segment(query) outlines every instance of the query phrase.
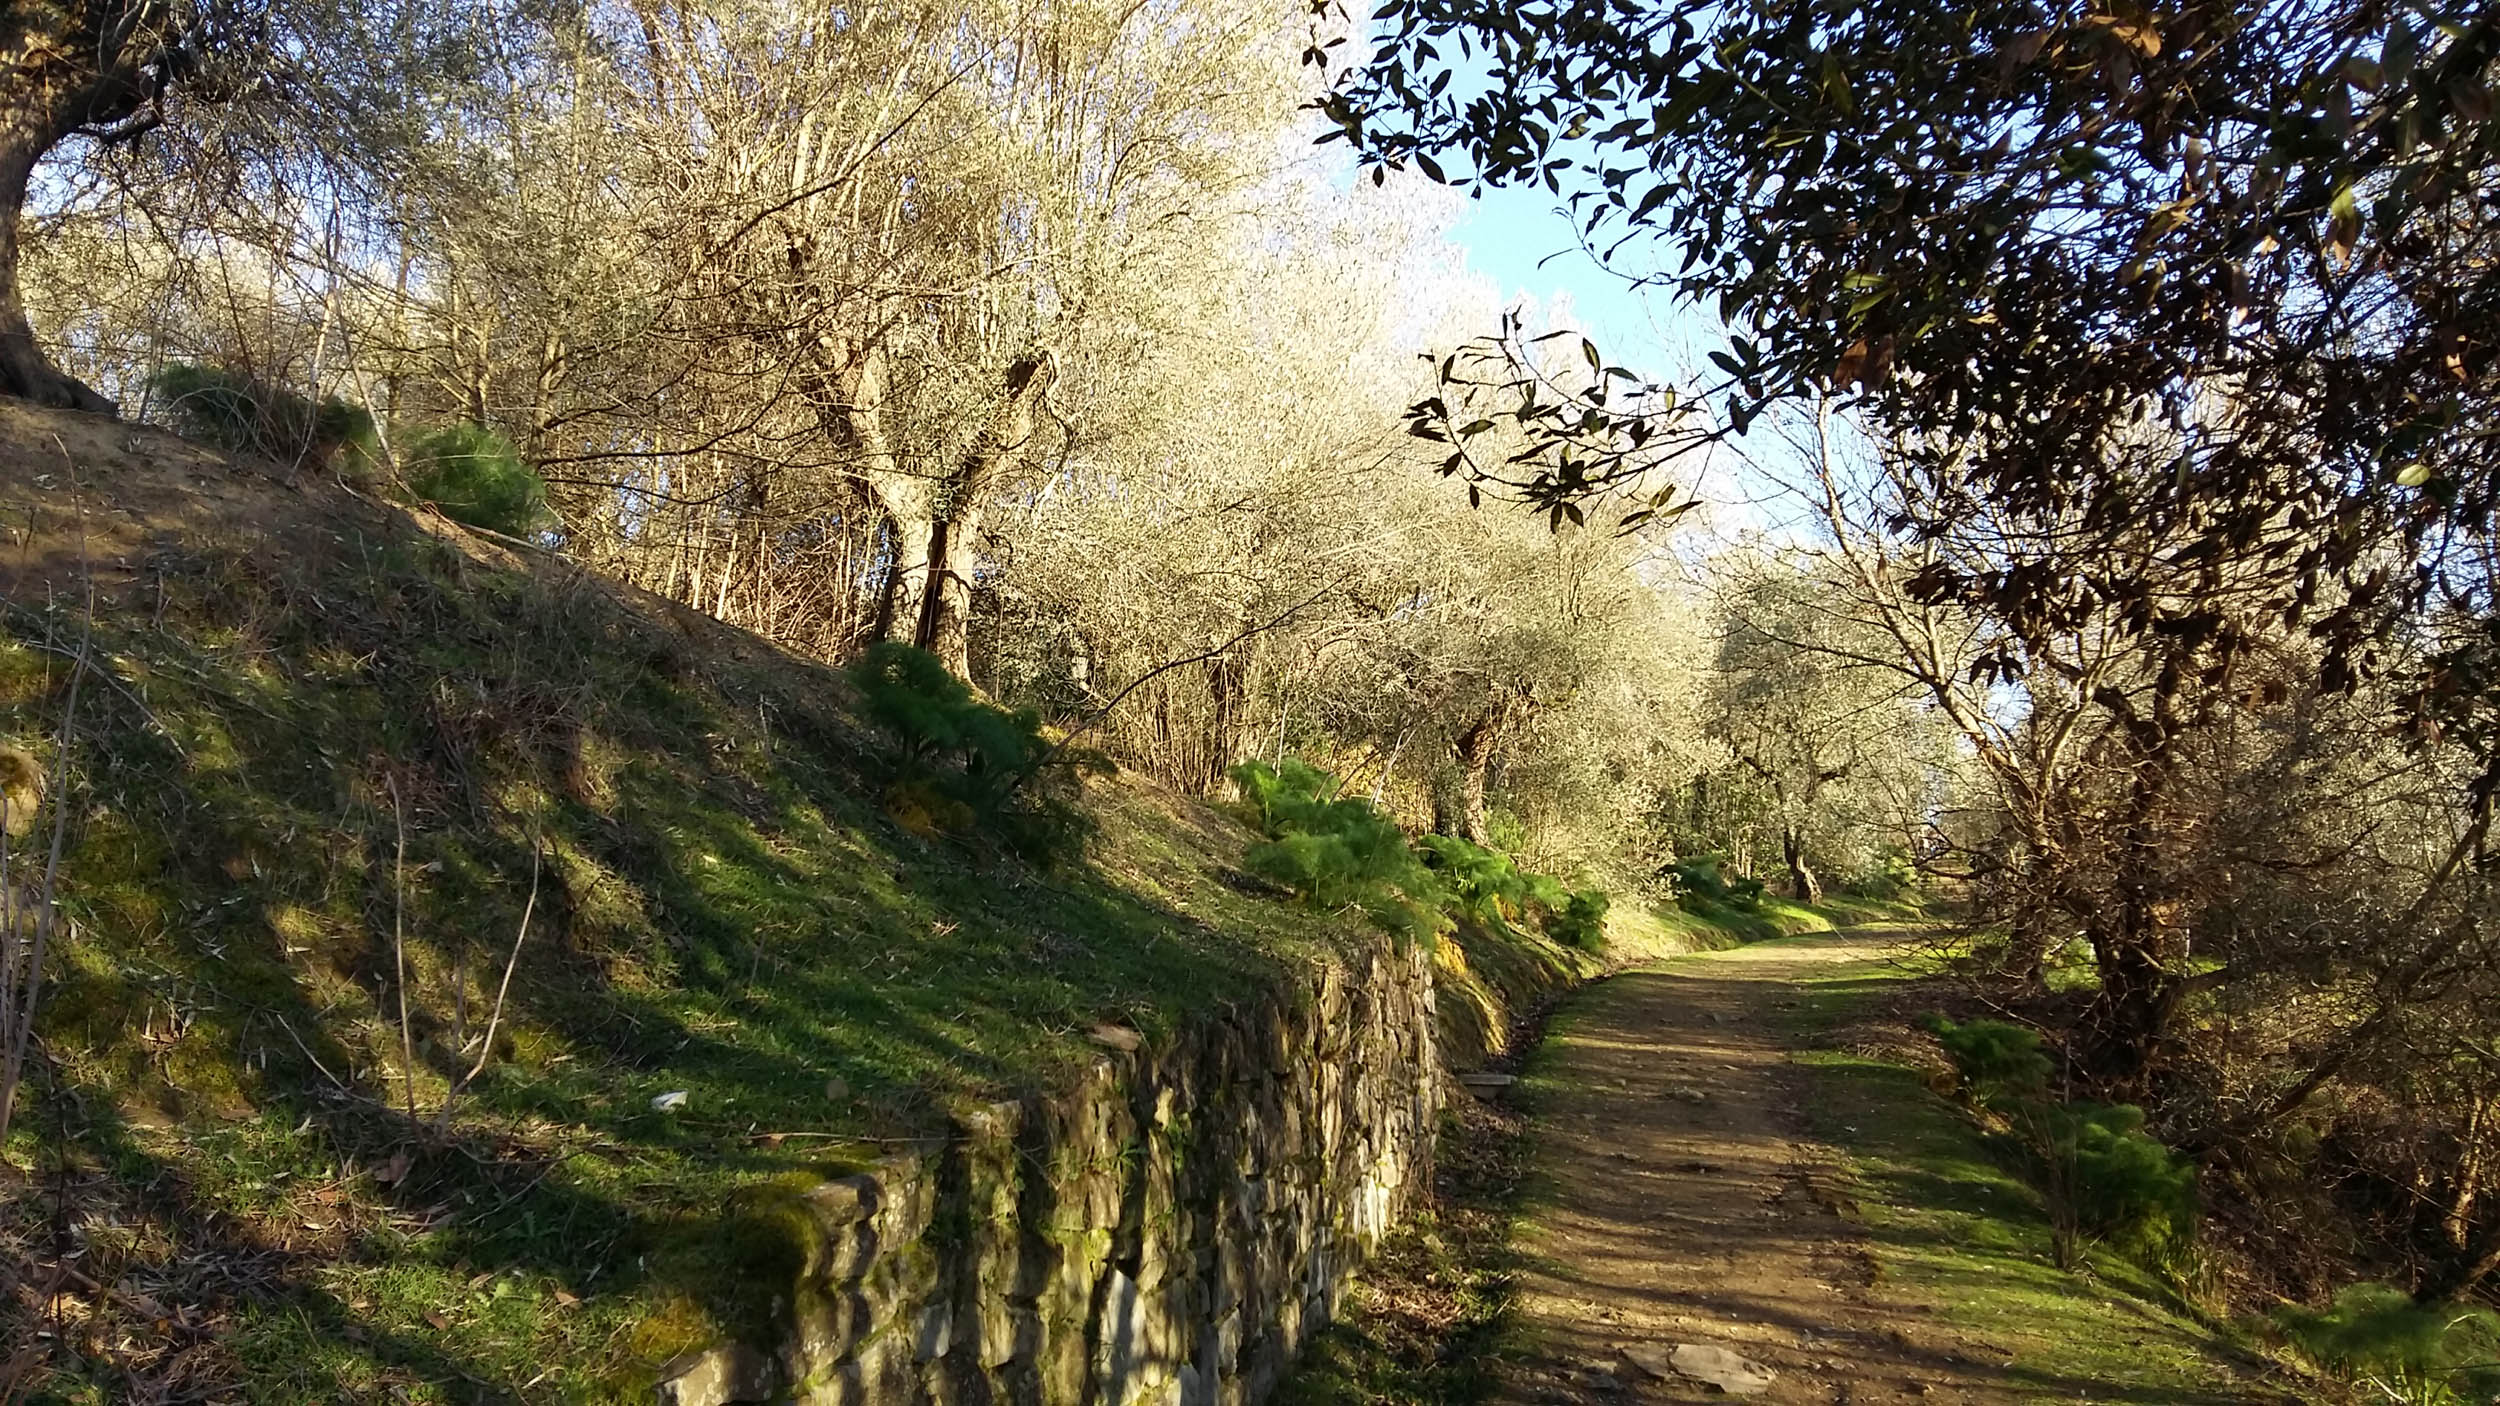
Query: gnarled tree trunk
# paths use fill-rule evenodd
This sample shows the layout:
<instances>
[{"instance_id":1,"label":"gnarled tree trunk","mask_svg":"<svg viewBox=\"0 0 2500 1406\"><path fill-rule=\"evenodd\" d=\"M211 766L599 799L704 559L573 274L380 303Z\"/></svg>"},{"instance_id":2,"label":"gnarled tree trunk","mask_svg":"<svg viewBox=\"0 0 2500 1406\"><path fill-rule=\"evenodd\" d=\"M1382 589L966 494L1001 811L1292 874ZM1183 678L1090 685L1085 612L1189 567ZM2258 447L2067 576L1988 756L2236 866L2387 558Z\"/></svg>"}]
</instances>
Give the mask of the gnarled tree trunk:
<instances>
[{"instance_id":1,"label":"gnarled tree trunk","mask_svg":"<svg viewBox=\"0 0 2500 1406\"><path fill-rule=\"evenodd\" d=\"M880 533L890 554L873 632L877 639L915 643L927 578L933 495L929 480L904 472L883 420L888 386L882 345L859 346L829 335L818 344L828 369L813 385L819 419L831 440L851 457L847 475L862 499L884 518Z\"/></svg>"},{"instance_id":2,"label":"gnarled tree trunk","mask_svg":"<svg viewBox=\"0 0 2500 1406\"><path fill-rule=\"evenodd\" d=\"M1822 886L1807 861L1803 833L1792 825L1782 830L1782 849L1784 862L1788 871L1792 896L1801 903L1812 904L1822 899Z\"/></svg>"},{"instance_id":3,"label":"gnarled tree trunk","mask_svg":"<svg viewBox=\"0 0 2500 1406\"><path fill-rule=\"evenodd\" d=\"M990 495L1000 477L1020 461L1035 434L1038 406L1056 376L1048 355L1030 354L1012 361L1003 378L1004 397L954 473L939 486L921 567L925 587L913 643L935 654L957 678L970 682L969 629L972 607L971 563Z\"/></svg>"},{"instance_id":4,"label":"gnarled tree trunk","mask_svg":"<svg viewBox=\"0 0 2500 1406\"><path fill-rule=\"evenodd\" d=\"M74 133L87 132L104 141L125 140L153 125L153 118L135 116L161 93L181 65L183 36L176 5L138 0L73 2L66 4L0 4L0 393L49 405L111 414L114 404L54 366L32 332L20 288L22 215L33 170L47 153Z\"/></svg>"},{"instance_id":5,"label":"gnarled tree trunk","mask_svg":"<svg viewBox=\"0 0 2500 1406\"><path fill-rule=\"evenodd\" d=\"M2085 917L2101 986L2085 1016L2085 1067L2106 1090L2132 1096L2141 1089L2182 1000L2200 981L2175 969L2181 946L2174 903L2176 827L2169 822L2172 790L2180 760L2176 746L2182 730L2171 708L2185 671L2176 657L2159 674L2148 707L2139 708L2115 689L2103 688L2095 699L2117 717L2132 754L2132 770L2109 890Z\"/></svg>"},{"instance_id":6,"label":"gnarled tree trunk","mask_svg":"<svg viewBox=\"0 0 2500 1406\"><path fill-rule=\"evenodd\" d=\"M0 146L0 393L49 405L111 413L113 406L91 390L53 367L32 332L19 287L20 215L33 165L51 142L36 146L23 130L7 132L4 146Z\"/></svg>"},{"instance_id":7,"label":"gnarled tree trunk","mask_svg":"<svg viewBox=\"0 0 2500 1406\"><path fill-rule=\"evenodd\" d=\"M991 493L999 479L1019 462L1033 438L1039 407L1055 378L1054 364L1047 353L1028 354L1011 362L1003 378L1003 397L961 461L942 474L915 471L894 449L883 415L888 389L883 348L874 344L859 348L829 337L824 344L831 370L819 384L820 418L836 444L852 454L851 479L884 518L891 554L875 633L884 640L911 644L935 653L955 676L969 682L969 627L972 605L971 560Z\"/></svg>"},{"instance_id":8,"label":"gnarled tree trunk","mask_svg":"<svg viewBox=\"0 0 2500 1406\"><path fill-rule=\"evenodd\" d=\"M1518 693L1498 687L1481 712L1451 743L1452 757L1459 771L1459 809L1454 821L1457 836L1477 845L1488 845L1488 792L1490 767L1505 732L1531 705ZM1442 816L1439 825L1447 833L1448 817Z\"/></svg>"}]
</instances>

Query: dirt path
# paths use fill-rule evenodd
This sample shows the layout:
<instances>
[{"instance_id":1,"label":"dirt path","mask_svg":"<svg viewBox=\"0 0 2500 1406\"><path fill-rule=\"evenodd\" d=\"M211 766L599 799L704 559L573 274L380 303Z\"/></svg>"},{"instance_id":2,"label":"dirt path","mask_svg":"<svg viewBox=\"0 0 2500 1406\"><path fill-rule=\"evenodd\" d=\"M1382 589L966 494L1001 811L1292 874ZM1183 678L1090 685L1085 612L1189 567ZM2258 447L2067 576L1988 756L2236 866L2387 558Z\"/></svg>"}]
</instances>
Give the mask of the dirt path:
<instances>
[{"instance_id":1,"label":"dirt path","mask_svg":"<svg viewBox=\"0 0 2500 1406\"><path fill-rule=\"evenodd\" d=\"M1883 936L1839 934L1822 939L1752 947L1615 978L1580 999L1551 1037L1538 1070L1539 1179L1519 1247L1527 1261L1515 1289L1518 1355L1504 1371L1501 1399L1511 1402L1719 1400L1723 1394L1678 1372L1645 1372L1632 1358L1660 1363L1678 1346L1723 1349L1775 1374L1749 1398L1763 1403L1990 1403L2026 1400L2209 1400L2201 1394L2103 1393L2067 1378L2053 1391L2003 1350L1953 1328L1918 1304L1881 1287L1865 1236L1850 1211L1843 1153L1809 1134L1798 1100L1812 1074L1788 1060L1797 981L1882 954Z\"/></svg>"}]
</instances>

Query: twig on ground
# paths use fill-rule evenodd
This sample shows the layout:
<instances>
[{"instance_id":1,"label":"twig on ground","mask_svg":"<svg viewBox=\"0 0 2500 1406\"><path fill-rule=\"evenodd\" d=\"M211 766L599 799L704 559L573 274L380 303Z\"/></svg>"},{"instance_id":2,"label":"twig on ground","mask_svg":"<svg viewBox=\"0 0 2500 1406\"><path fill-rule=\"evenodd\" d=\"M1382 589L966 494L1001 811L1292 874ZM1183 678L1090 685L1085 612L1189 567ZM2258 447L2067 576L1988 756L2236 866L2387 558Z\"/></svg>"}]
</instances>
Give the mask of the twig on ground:
<instances>
[{"instance_id":1,"label":"twig on ground","mask_svg":"<svg viewBox=\"0 0 2500 1406\"><path fill-rule=\"evenodd\" d=\"M318 1072L341 1094L380 1106L379 1102L360 1094L328 1068L303 1040L283 1014L269 1009L262 1012L274 1020Z\"/></svg>"},{"instance_id":2,"label":"twig on ground","mask_svg":"<svg viewBox=\"0 0 2500 1406\"><path fill-rule=\"evenodd\" d=\"M412 1124L417 1122L413 1033L410 1023L404 933L405 862L406 833L403 801L394 774L385 771L386 788L392 801L395 829L393 948L399 1024L403 1042L403 1070L407 1114Z\"/></svg>"},{"instance_id":3,"label":"twig on ground","mask_svg":"<svg viewBox=\"0 0 2500 1406\"><path fill-rule=\"evenodd\" d=\"M539 830L533 825L531 886L513 943L503 968L496 996L476 1061L447 1090L435 1124L438 1136L447 1128L456 1100L469 1084L484 1071L492 1057L494 1042L513 976L530 928L541 881L543 849Z\"/></svg>"}]
</instances>

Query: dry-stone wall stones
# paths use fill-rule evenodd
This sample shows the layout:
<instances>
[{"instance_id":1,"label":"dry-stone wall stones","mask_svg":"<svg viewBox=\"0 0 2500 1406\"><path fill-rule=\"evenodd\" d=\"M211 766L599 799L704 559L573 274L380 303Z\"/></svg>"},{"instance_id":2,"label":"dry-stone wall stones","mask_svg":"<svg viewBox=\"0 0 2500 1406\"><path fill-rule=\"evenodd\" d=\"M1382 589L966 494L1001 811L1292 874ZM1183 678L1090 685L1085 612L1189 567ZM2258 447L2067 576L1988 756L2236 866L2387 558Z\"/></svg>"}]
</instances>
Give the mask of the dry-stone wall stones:
<instances>
[{"instance_id":1,"label":"dry-stone wall stones","mask_svg":"<svg viewBox=\"0 0 2500 1406\"><path fill-rule=\"evenodd\" d=\"M1330 967L1268 1004L1196 1023L1173 1047L1115 1051L1069 1089L965 1115L949 1139L802 1192L770 1192L750 1210L796 1240L787 1325L778 1343L727 1344L664 1371L660 1399L678 1406L785 1400L813 1406L1253 1406L1274 1386L1307 1338L1333 1318L1349 1274L1428 1186L1441 1093L1430 957L1384 947L1346 969Z\"/></svg>"}]
</instances>

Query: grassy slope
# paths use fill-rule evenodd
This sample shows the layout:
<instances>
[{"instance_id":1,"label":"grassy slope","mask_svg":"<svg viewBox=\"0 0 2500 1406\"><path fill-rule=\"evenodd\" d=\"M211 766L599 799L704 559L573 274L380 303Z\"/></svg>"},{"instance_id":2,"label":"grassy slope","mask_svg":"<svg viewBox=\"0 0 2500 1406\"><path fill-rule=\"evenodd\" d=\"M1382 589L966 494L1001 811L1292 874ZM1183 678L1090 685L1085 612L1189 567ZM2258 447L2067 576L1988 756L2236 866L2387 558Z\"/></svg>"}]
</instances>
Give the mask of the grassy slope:
<instances>
[{"instance_id":1,"label":"grassy slope","mask_svg":"<svg viewBox=\"0 0 2500 1406\"><path fill-rule=\"evenodd\" d=\"M1442 1060L1453 1070L1473 1070L1508 1052L1516 1027L1570 987L1610 969L1660 960L1682 953L1728 945L1742 939L1738 932L1672 909L1655 909L1635 901L1622 901L1607 914L1605 951L1597 954L1558 943L1528 929L1497 931L1466 921L1436 950L1436 994Z\"/></svg>"},{"instance_id":2,"label":"grassy slope","mask_svg":"<svg viewBox=\"0 0 2500 1406\"><path fill-rule=\"evenodd\" d=\"M954 1106L1049 1082L1096 1054L1083 1032L1104 1019L1166 1034L1197 1010L1266 993L1283 972L1343 950L1347 932L1228 884L1244 833L1200 804L1127 782L1092 784L1093 863L1046 876L913 837L880 810L877 747L847 719L839 676L536 552L518 551L315 482L281 484L155 432L0 404L0 498L20 535L0 562L0 733L49 754L91 578L95 667L80 695L63 899L78 933L56 960L34 1099L0 1153L0 1250L108 1285L57 1301L83 1365L44 1388L55 1399L123 1399L151 1380L248 1380L250 1400L627 1398L645 1389L654 1364L757 1311L769 1286L740 1283L720 1215L735 1185L849 1168ZM426 1129L474 1047L531 887L533 849L542 856L534 919L491 1059L441 1138ZM404 920L418 1118L406 1114L393 924ZM653 1096L679 1089L682 1110L653 1112Z\"/></svg>"},{"instance_id":3,"label":"grassy slope","mask_svg":"<svg viewBox=\"0 0 2500 1406\"><path fill-rule=\"evenodd\" d=\"M1804 987L1796 1011L1809 1117L1817 1136L1849 1151L1870 1251L1881 1269L1878 1292L1930 1306L1944 1321L2007 1355L2026 1393L2046 1399L2163 1403L2276 1401L2285 1394L2250 1389L2247 1375L2264 1364L2212 1330L2159 1276L2115 1253L2093 1249L2085 1273L2062 1272L2053 1265L2049 1220L2037 1192L2013 1171L2010 1150L1995 1145L1964 1112L1929 1088L1927 1074L1881 1051L1906 1033L1897 1010L1907 972L1892 964L1871 962L1836 971Z\"/></svg>"}]
</instances>

